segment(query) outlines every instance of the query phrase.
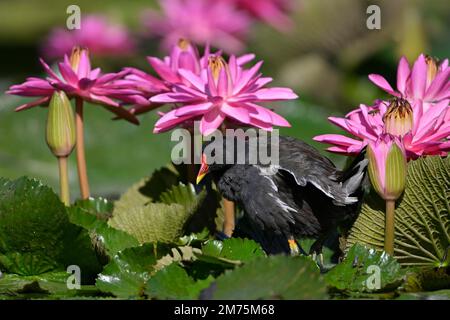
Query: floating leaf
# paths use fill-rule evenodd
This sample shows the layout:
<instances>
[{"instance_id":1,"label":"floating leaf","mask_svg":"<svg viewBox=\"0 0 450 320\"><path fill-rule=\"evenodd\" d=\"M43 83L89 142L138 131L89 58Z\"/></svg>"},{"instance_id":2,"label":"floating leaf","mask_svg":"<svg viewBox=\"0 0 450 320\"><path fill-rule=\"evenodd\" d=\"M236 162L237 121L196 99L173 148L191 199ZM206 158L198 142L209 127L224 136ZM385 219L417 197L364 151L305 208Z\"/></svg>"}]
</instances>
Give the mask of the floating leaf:
<instances>
[{"instance_id":1,"label":"floating leaf","mask_svg":"<svg viewBox=\"0 0 450 320\"><path fill-rule=\"evenodd\" d=\"M123 230L137 239L140 243L151 242L163 242L168 243L175 242L184 235L189 220L194 214L205 195L204 191L197 195L191 184L187 186L181 184L164 192L161 196L165 203L149 203L143 206L120 207L116 207L114 211L113 216L109 221L109 225L117 229Z\"/></svg>"},{"instance_id":2,"label":"floating leaf","mask_svg":"<svg viewBox=\"0 0 450 320\"><path fill-rule=\"evenodd\" d=\"M188 275L184 269L176 263L173 263L168 266L160 270L154 275L150 279L147 284L145 292L150 298L165 299L196 299L202 290L208 287L214 279L213 277L209 277L203 280L196 281Z\"/></svg>"},{"instance_id":3,"label":"floating leaf","mask_svg":"<svg viewBox=\"0 0 450 320\"><path fill-rule=\"evenodd\" d=\"M239 238L230 238L223 241L215 240L209 240L206 244L202 246L202 257L208 256L209 257L219 258L225 261L246 262L253 260L259 257L264 257L265 253L264 252L259 244L252 240Z\"/></svg>"},{"instance_id":4,"label":"floating leaf","mask_svg":"<svg viewBox=\"0 0 450 320\"><path fill-rule=\"evenodd\" d=\"M343 262L339 264L329 271L325 276L328 284L337 289L342 291L359 292L379 292L393 290L400 285L405 274L400 265L395 259L384 252L378 251L374 249L368 248L362 245L355 244L348 252Z\"/></svg>"},{"instance_id":5,"label":"floating leaf","mask_svg":"<svg viewBox=\"0 0 450 320\"><path fill-rule=\"evenodd\" d=\"M399 300L450 300L450 290L446 289L448 290L441 290L430 292L407 293L403 293L396 299Z\"/></svg>"},{"instance_id":6,"label":"floating leaf","mask_svg":"<svg viewBox=\"0 0 450 320\"><path fill-rule=\"evenodd\" d=\"M0 279L0 296L7 296L19 298L33 297L36 298L52 298L90 296L98 294L98 290L92 286L81 286L79 290L75 288L69 289L69 288L67 283L72 281L68 278L72 275L65 272L51 272L33 276L22 276L14 274L4 274Z\"/></svg>"},{"instance_id":7,"label":"floating leaf","mask_svg":"<svg viewBox=\"0 0 450 320\"><path fill-rule=\"evenodd\" d=\"M169 249L163 246L156 247L152 244L147 244L133 248L128 248L118 253L113 257L111 262L107 265L98 277L96 283L96 287L102 291L111 293L120 298L139 298L143 296L145 284L148 280L153 269L158 259L168 253Z\"/></svg>"},{"instance_id":8,"label":"floating leaf","mask_svg":"<svg viewBox=\"0 0 450 320\"><path fill-rule=\"evenodd\" d=\"M81 228L70 223L64 206L53 191L36 180L23 177L14 181L0 179L0 265L4 271L27 276L36 275L55 270L63 270L68 265L77 265L83 270L83 278L87 278L101 270L87 232Z\"/></svg>"},{"instance_id":9,"label":"floating leaf","mask_svg":"<svg viewBox=\"0 0 450 320\"><path fill-rule=\"evenodd\" d=\"M409 162L406 188L402 198L398 200L395 212L395 258L404 266L415 266L444 267L449 265L449 257L446 253L450 247L450 157L444 158L433 156ZM355 243L361 243L377 249L382 249L384 244L384 226L385 222L384 203L376 195L372 194L363 205L359 216L351 230L347 242L347 250Z\"/></svg>"},{"instance_id":10,"label":"floating leaf","mask_svg":"<svg viewBox=\"0 0 450 320\"><path fill-rule=\"evenodd\" d=\"M227 271L221 276L207 289L201 294L201 298L215 299L238 300L244 299L248 300L261 299L322 299L327 297L326 292L326 285L316 265L312 260L305 257L293 257L278 255L280 256L270 256L266 258L261 257L251 261L242 266L235 269Z\"/></svg>"},{"instance_id":11,"label":"floating leaf","mask_svg":"<svg viewBox=\"0 0 450 320\"><path fill-rule=\"evenodd\" d=\"M90 198L92 199L79 201L69 208L68 212L71 222L80 226L88 230L95 246L101 251L105 250L108 255L112 256L123 249L136 246L139 244L137 240L127 233L121 230L115 229L111 227L107 224L107 217L114 207L106 200L101 198L96 199Z\"/></svg>"},{"instance_id":12,"label":"floating leaf","mask_svg":"<svg viewBox=\"0 0 450 320\"><path fill-rule=\"evenodd\" d=\"M429 291L433 291L441 289L445 289L450 288L450 268L418 268L407 274L406 280L403 286L404 290L410 292Z\"/></svg>"},{"instance_id":13,"label":"floating leaf","mask_svg":"<svg viewBox=\"0 0 450 320\"><path fill-rule=\"evenodd\" d=\"M171 187L178 184L179 180L179 175L173 167L164 167L155 171L154 171L151 177L143 179L130 188L121 196L119 200L115 202L115 207L126 208L137 206L143 206L151 202L157 202L161 194L162 193Z\"/></svg>"}]
</instances>

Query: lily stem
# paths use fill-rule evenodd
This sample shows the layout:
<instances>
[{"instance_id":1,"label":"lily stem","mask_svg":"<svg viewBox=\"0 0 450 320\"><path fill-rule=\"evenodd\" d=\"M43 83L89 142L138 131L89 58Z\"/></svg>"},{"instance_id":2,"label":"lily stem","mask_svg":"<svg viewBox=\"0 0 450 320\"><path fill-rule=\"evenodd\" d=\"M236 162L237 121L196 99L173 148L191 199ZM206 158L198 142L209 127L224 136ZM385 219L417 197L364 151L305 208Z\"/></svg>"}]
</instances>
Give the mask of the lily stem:
<instances>
[{"instance_id":1,"label":"lily stem","mask_svg":"<svg viewBox=\"0 0 450 320\"><path fill-rule=\"evenodd\" d=\"M395 222L395 200L386 200L386 208L385 231L385 244L384 249L389 255L393 256L394 254L394 244Z\"/></svg>"},{"instance_id":2,"label":"lily stem","mask_svg":"<svg viewBox=\"0 0 450 320\"><path fill-rule=\"evenodd\" d=\"M60 198L63 203L67 206L71 205L70 204L69 180L68 177L68 157L58 157L59 172L60 186Z\"/></svg>"},{"instance_id":3,"label":"lily stem","mask_svg":"<svg viewBox=\"0 0 450 320\"><path fill-rule=\"evenodd\" d=\"M235 226L235 203L232 201L222 198L223 203L224 213L223 232L226 236L231 237L233 234ZM226 131L227 127L225 123L223 123L221 127L222 134L226 137Z\"/></svg>"},{"instance_id":4,"label":"lily stem","mask_svg":"<svg viewBox=\"0 0 450 320\"><path fill-rule=\"evenodd\" d=\"M224 212L223 233L229 237L231 237L234 231L235 225L235 206L234 202L223 198Z\"/></svg>"},{"instance_id":5,"label":"lily stem","mask_svg":"<svg viewBox=\"0 0 450 320\"><path fill-rule=\"evenodd\" d=\"M88 199L90 195L86 164L84 142L84 135L83 112L83 100L80 98L76 98L76 151L77 165L79 181L81 196L82 199Z\"/></svg>"}]
</instances>

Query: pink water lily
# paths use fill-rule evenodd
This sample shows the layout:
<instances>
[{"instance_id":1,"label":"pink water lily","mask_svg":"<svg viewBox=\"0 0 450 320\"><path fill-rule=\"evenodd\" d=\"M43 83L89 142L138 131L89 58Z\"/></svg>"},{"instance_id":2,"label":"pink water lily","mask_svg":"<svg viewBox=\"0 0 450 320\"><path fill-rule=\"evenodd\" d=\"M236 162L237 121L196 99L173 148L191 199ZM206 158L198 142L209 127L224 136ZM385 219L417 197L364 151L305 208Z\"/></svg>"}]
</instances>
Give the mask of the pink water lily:
<instances>
[{"instance_id":1,"label":"pink water lily","mask_svg":"<svg viewBox=\"0 0 450 320\"><path fill-rule=\"evenodd\" d=\"M438 64L435 59L429 57L421 54L414 63L411 69L406 57L402 57L398 65L397 74L397 90L394 90L388 82L383 76L376 74L370 74L369 78L372 82L385 91L394 96L401 97L408 100L412 104L416 101L421 100L424 104L424 108L428 109L431 104L450 98L450 81L449 83L450 69L448 59Z\"/></svg>"},{"instance_id":2,"label":"pink water lily","mask_svg":"<svg viewBox=\"0 0 450 320\"><path fill-rule=\"evenodd\" d=\"M235 4L239 8L244 10L254 17L263 21L271 25L281 31L287 31L293 27L293 23L287 14L293 6L292 0L221 0Z\"/></svg>"},{"instance_id":3,"label":"pink water lily","mask_svg":"<svg viewBox=\"0 0 450 320\"><path fill-rule=\"evenodd\" d=\"M296 99L298 97L290 88L268 88L264 86L271 82L271 78L263 77L259 72L262 62L258 63L250 69L245 69L240 66L236 57L232 55L227 64L221 56L210 56L207 67L198 75L189 70L179 69L179 74L188 85L182 83L174 84L171 92L157 95L149 100L156 103L173 103L181 106L165 114L157 122L154 129L156 133L166 131L189 119L200 119L200 132L206 136L216 129L228 118L245 125L250 125L270 131L274 125L281 126L289 126L288 122L282 117L268 109L255 103L262 102Z\"/></svg>"},{"instance_id":4,"label":"pink water lily","mask_svg":"<svg viewBox=\"0 0 450 320\"><path fill-rule=\"evenodd\" d=\"M424 103L420 100L411 105L413 113L413 121L411 130L400 137L405 148L408 159L413 159L423 155L446 155L450 149L450 123L446 118L449 112L449 98L434 104L430 107L426 108ZM355 138L337 134L325 134L314 137L313 140L334 145L326 149L331 152L352 155L356 155L370 142L377 141L379 137L386 133L386 127L383 119L388 109L390 102L384 101L379 101L373 106L368 106L361 104L359 108L347 114L344 118L336 117L329 117L329 121L345 130Z\"/></svg>"},{"instance_id":5,"label":"pink water lily","mask_svg":"<svg viewBox=\"0 0 450 320\"><path fill-rule=\"evenodd\" d=\"M61 57L65 54L70 54L73 47L77 46L89 48L90 52L98 56L123 56L132 54L136 50L136 45L128 31L123 25L108 20L105 16L99 15L86 15L81 18L81 29L68 30L65 28L58 28L52 31L43 46L43 51L45 56L51 58L57 58Z\"/></svg>"},{"instance_id":6,"label":"pink water lily","mask_svg":"<svg viewBox=\"0 0 450 320\"><path fill-rule=\"evenodd\" d=\"M159 77L159 79L147 73L136 68L124 68L129 74L122 80L116 81L116 84L126 87L135 89L140 91L140 95L127 95L123 97L122 101L135 105L129 110L134 114L140 114L160 106L162 104L149 102L153 95L169 92L174 84L183 84L190 87L190 82L186 80L179 74L179 70L186 70L190 71L196 75L200 75L201 71L208 67L208 60L210 56L220 55L220 51L215 53L210 52L209 46L206 46L204 53L201 57L197 48L188 41L184 39L180 39L177 44L172 47L170 54L162 59L155 57L147 57L148 62ZM238 65L243 65L254 59L254 54L246 54L237 58Z\"/></svg>"},{"instance_id":7,"label":"pink water lily","mask_svg":"<svg viewBox=\"0 0 450 320\"><path fill-rule=\"evenodd\" d=\"M230 4L222 1L198 0L160 0L159 2L162 9L162 15L153 11L149 12L145 17L144 23L152 34L159 36L163 38L162 45L165 49L169 49L181 38L188 39L194 43L202 45L210 44L213 46L223 48L225 51L233 53L241 51L244 47L243 40L248 32L249 26L249 17Z\"/></svg>"},{"instance_id":8,"label":"pink water lily","mask_svg":"<svg viewBox=\"0 0 450 320\"><path fill-rule=\"evenodd\" d=\"M46 72L48 77L44 79L33 77L28 78L24 83L17 85L12 85L7 92L9 94L30 97L37 97L37 99L17 107L15 111L20 111L41 105L47 105L51 97L56 90L64 91L70 98L74 97L78 97L86 101L96 103L101 105L118 116L134 123L139 123L135 116L120 106L113 98L140 93L138 91L128 88L121 88L114 84L114 81L123 77L127 72L101 74L100 67L92 70L87 50L76 48L70 58L65 54L63 62L58 63L59 74L52 70L46 62L42 59L39 59Z\"/></svg>"}]
</instances>

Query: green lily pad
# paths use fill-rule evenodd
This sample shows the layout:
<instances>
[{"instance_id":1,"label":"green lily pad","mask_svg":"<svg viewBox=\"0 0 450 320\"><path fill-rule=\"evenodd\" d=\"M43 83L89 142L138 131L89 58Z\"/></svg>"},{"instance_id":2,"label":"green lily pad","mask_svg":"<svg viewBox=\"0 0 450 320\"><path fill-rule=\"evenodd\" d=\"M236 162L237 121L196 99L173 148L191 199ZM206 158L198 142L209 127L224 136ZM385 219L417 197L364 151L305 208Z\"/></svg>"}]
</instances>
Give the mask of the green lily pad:
<instances>
[{"instance_id":1,"label":"green lily pad","mask_svg":"<svg viewBox=\"0 0 450 320\"><path fill-rule=\"evenodd\" d=\"M325 278L329 285L341 291L356 292L382 292L395 290L401 284L406 273L395 259L384 252L378 251L374 249L365 247L356 243L348 252L343 262L337 265L326 274Z\"/></svg>"},{"instance_id":2,"label":"green lily pad","mask_svg":"<svg viewBox=\"0 0 450 320\"><path fill-rule=\"evenodd\" d=\"M233 270L229 270L217 278L215 282L201 294L203 298L212 299L241 300L246 299L323 299L327 297L327 293L326 284L317 266L311 259L304 257L292 257L279 255L279 256L260 257L249 262Z\"/></svg>"},{"instance_id":3,"label":"green lily pad","mask_svg":"<svg viewBox=\"0 0 450 320\"><path fill-rule=\"evenodd\" d=\"M140 243L155 242L174 243L185 234L186 229L190 219L195 213L207 193L204 191L197 195L192 185L185 185L179 184L164 192L161 196L165 202L153 203L142 205L126 207L122 204L114 209L113 216L109 221L109 225L115 228L126 232L136 238Z\"/></svg>"},{"instance_id":4,"label":"green lily pad","mask_svg":"<svg viewBox=\"0 0 450 320\"><path fill-rule=\"evenodd\" d=\"M51 272L33 276L22 276L14 274L4 274L0 279L0 296L15 298L54 298L52 299L60 298L90 296L98 295L98 290L93 286L80 286L80 288L75 288L67 284L72 282L70 278L71 274L66 272Z\"/></svg>"},{"instance_id":5,"label":"green lily pad","mask_svg":"<svg viewBox=\"0 0 450 320\"><path fill-rule=\"evenodd\" d=\"M445 267L450 265L450 254L446 253L450 250L450 191L450 157L444 158L436 156L432 156L409 162L405 191L403 195L397 202L395 213L395 234L394 255L401 265L406 266L433 267ZM359 216L351 230L346 245L348 250L354 243L361 243L376 249L382 250L384 243L384 227L385 221L384 202L373 192L363 205Z\"/></svg>"},{"instance_id":6,"label":"green lily pad","mask_svg":"<svg viewBox=\"0 0 450 320\"><path fill-rule=\"evenodd\" d=\"M200 259L207 257L217 258L223 261L228 262L233 261L241 263L242 262L247 262L253 260L257 258L266 256L259 244L252 240L239 238L231 238L223 241L215 240L211 240L207 242L202 247L202 254L200 257Z\"/></svg>"},{"instance_id":7,"label":"green lily pad","mask_svg":"<svg viewBox=\"0 0 450 320\"><path fill-rule=\"evenodd\" d=\"M410 292L431 291L450 288L450 268L421 268L415 268L408 272L403 288L406 291Z\"/></svg>"},{"instance_id":8,"label":"green lily pad","mask_svg":"<svg viewBox=\"0 0 450 320\"><path fill-rule=\"evenodd\" d=\"M99 275L96 281L96 287L103 292L112 294L120 298L142 298L144 294L145 283L148 281L156 263L161 257L169 253L169 249L164 246L160 246L156 247L152 244L147 244L137 247L124 249L116 254L109 263Z\"/></svg>"},{"instance_id":9,"label":"green lily pad","mask_svg":"<svg viewBox=\"0 0 450 320\"><path fill-rule=\"evenodd\" d=\"M205 279L196 281L188 275L188 273L180 266L176 263L173 263L168 266L160 270L150 278L146 286L145 292L150 298L163 299L194 299L198 298L201 291L209 286L214 279L214 278L210 276Z\"/></svg>"},{"instance_id":10,"label":"green lily pad","mask_svg":"<svg viewBox=\"0 0 450 320\"><path fill-rule=\"evenodd\" d=\"M95 199L92 198L88 200L79 201L69 208L68 207L68 212L71 222L80 226L88 230L95 247L101 252L106 251L107 256L112 256L123 249L136 246L139 244L137 240L127 233L121 230L115 229L111 227L107 224L108 214L112 212L113 206L106 200L101 198Z\"/></svg>"},{"instance_id":11,"label":"green lily pad","mask_svg":"<svg viewBox=\"0 0 450 320\"><path fill-rule=\"evenodd\" d=\"M0 268L5 272L26 276L36 275L56 270L64 270L69 265L78 265L82 270L83 280L102 270L91 244L87 232L81 228L69 222L65 207L53 191L36 180L23 177L13 181L0 179Z\"/></svg>"}]
</instances>

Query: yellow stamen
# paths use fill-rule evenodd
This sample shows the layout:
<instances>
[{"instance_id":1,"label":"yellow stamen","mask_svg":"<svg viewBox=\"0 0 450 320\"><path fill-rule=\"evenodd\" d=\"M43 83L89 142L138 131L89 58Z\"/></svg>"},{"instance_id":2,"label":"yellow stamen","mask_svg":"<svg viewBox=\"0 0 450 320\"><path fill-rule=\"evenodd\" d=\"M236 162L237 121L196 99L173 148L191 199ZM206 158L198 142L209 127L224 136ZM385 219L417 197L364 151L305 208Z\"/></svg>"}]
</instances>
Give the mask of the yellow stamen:
<instances>
[{"instance_id":1,"label":"yellow stamen","mask_svg":"<svg viewBox=\"0 0 450 320\"><path fill-rule=\"evenodd\" d=\"M430 56L426 55L425 60L426 58L427 68L427 82L428 84L432 82L436 76L436 75L438 71L438 61L434 58Z\"/></svg>"},{"instance_id":2,"label":"yellow stamen","mask_svg":"<svg viewBox=\"0 0 450 320\"><path fill-rule=\"evenodd\" d=\"M225 60L220 56L211 56L210 58L209 56L208 64L211 69L214 80L218 80L220 73L222 69L227 67L227 64Z\"/></svg>"},{"instance_id":3,"label":"yellow stamen","mask_svg":"<svg viewBox=\"0 0 450 320\"><path fill-rule=\"evenodd\" d=\"M188 50L189 46L190 46L190 42L186 39L182 38L180 39L179 39L178 43L178 47L182 50L184 51Z\"/></svg>"},{"instance_id":4,"label":"yellow stamen","mask_svg":"<svg viewBox=\"0 0 450 320\"><path fill-rule=\"evenodd\" d=\"M79 65L81 57L81 54L84 52L88 53L88 49L77 46L73 48L69 59L70 61L71 66L73 71L77 72Z\"/></svg>"}]
</instances>

